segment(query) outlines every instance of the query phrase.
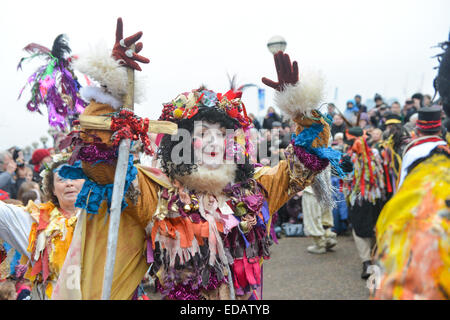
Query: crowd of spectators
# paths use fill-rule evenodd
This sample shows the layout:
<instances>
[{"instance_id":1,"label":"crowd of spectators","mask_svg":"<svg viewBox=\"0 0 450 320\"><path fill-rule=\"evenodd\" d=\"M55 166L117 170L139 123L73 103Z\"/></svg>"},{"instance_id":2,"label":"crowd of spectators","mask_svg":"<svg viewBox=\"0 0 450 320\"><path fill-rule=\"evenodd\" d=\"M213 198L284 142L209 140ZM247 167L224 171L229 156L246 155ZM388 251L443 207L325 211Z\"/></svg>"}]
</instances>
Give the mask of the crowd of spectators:
<instances>
[{"instance_id":1,"label":"crowd of spectators","mask_svg":"<svg viewBox=\"0 0 450 320\"><path fill-rule=\"evenodd\" d=\"M380 94L374 94L374 106L370 108L363 104L360 95L355 95L354 99L348 100L343 111L338 110L334 103L328 103L326 112L332 120L331 129L332 140L331 147L345 153L345 146L344 142L346 130L351 127L357 126L363 129L367 137L367 143L371 147L381 150L383 141L393 134L399 146L395 145L396 150L401 150L401 145L405 146L405 140L409 141L417 137L416 124L419 109L434 106L440 106L440 100L433 102L431 95L416 93L402 102L396 100L388 104ZM267 129L279 128L280 136L278 150L274 150L278 146L271 141L269 157L274 153L280 154L281 160L283 150L289 142L295 127L283 121L283 117L278 115L271 109L264 119L266 124L271 122L265 119L277 119L272 121L272 128L267 126ZM285 230L287 224L302 224L301 199L301 192L278 211L277 224L278 230ZM348 221L346 204L342 193L336 192L337 207L333 211L334 223L333 231L340 235L349 233L351 226ZM400 120L401 126L386 126L386 120L394 118ZM332 183L338 190L339 184L339 178L332 176ZM264 142L270 135L262 130L260 141ZM265 157L257 159L264 164L269 163ZM442 110L442 117L443 123L450 120L445 118L445 114ZM297 208L298 213L292 213L292 208Z\"/></svg>"}]
</instances>

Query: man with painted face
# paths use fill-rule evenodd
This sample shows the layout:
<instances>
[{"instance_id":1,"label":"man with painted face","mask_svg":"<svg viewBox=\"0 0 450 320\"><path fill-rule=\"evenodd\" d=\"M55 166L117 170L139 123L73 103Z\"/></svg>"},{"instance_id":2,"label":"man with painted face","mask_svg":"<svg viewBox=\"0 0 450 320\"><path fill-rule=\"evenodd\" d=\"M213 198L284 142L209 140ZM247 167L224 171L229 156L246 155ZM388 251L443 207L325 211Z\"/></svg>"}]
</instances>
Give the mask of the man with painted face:
<instances>
[{"instance_id":1,"label":"man with painted face","mask_svg":"<svg viewBox=\"0 0 450 320\"><path fill-rule=\"evenodd\" d=\"M249 162L249 151L248 130L251 124L245 114L245 107L240 99L242 93L229 91L224 96L202 88L181 95L165 106L160 120L174 121L178 124L179 136L192 136L192 142L186 144L182 154L177 154L180 138L166 135L161 141L159 148L162 169L177 187L174 191L167 191L167 198L178 205L178 209L165 208L164 219L154 221L152 228L152 240L160 258L155 260L152 271L157 278L158 288L162 294L172 299L181 297L191 299L213 298L226 299L230 297L230 284L226 275L229 264L233 282L233 289L238 299L248 299L252 294L260 297L260 289L262 259L269 258L269 238L271 215L281 207L289 198L312 182L306 182L306 176L293 179L299 172L295 168L299 163L292 145L288 148L287 159L272 169L259 167ZM172 220L181 218L199 224L209 223L209 237L217 238L207 240L194 232L194 239L187 249L193 258L180 262L176 260L176 253L182 245L173 238L166 239L166 224L175 225ZM275 58L278 63L288 63L288 56L280 53ZM321 169L312 170L301 170L311 178ZM187 230L175 227L182 239ZM174 274L182 274L184 278L176 283ZM215 248L209 247L215 243L221 243ZM183 272L175 271L183 265ZM277 96L284 95L281 89ZM303 123L309 120L296 120ZM181 163L177 157L184 159ZM173 248L174 240L177 245Z\"/></svg>"},{"instance_id":2,"label":"man with painted face","mask_svg":"<svg viewBox=\"0 0 450 320\"><path fill-rule=\"evenodd\" d=\"M331 163L339 169L341 155L327 148L330 130L327 120L316 108L320 105L323 94L323 79L317 75L305 76L299 81L297 62L291 63L288 55L281 52L275 55L278 83L263 77L262 82L276 90L276 103L298 126L290 146L286 150L286 159L271 168L251 163L248 156L253 153L250 141L251 123L241 99L241 93L230 90L225 95L202 88L183 93L164 105L160 120L171 121L178 125L178 133L174 135L160 135L158 153L160 168L134 166L131 161L128 167L123 210L121 216L111 295L111 299L130 299L151 264L150 274L156 279L157 289L165 299L237 299L261 298L262 261L270 256L269 250L272 214L298 192L311 184L323 206L332 206L332 195L328 180L322 171ZM112 187L117 154L113 141L117 135L110 130L97 130L82 123L78 159L82 160L81 165L63 167L59 172L64 177L84 176L89 178L89 183L81 190L77 205L83 208L85 231L80 239L72 240L81 244L82 272L79 289L65 288L58 298L82 297L82 299L98 299L101 294L107 233L108 190ZM107 114L116 114L121 106L110 102L120 101L121 94L107 78L80 55L78 69L102 83L102 88L91 88L81 93L89 104L80 120ZM105 59L111 71L120 74L124 66L132 67L130 54L117 62L114 55ZM131 43L140 37L133 36L122 40L121 22L119 18L115 50L127 52ZM91 152L101 140L102 152ZM128 124L139 120L135 115ZM149 61L140 56L140 62Z\"/></svg>"}]
</instances>

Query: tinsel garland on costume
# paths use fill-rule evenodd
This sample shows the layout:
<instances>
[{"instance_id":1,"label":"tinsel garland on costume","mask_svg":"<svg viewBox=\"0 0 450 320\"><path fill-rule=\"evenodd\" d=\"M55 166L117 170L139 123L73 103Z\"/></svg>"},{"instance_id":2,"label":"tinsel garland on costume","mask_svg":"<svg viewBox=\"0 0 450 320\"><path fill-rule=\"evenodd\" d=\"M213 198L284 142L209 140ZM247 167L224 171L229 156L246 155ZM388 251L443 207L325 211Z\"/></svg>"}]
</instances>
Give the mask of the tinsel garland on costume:
<instances>
[{"instance_id":1,"label":"tinsel garland on costume","mask_svg":"<svg viewBox=\"0 0 450 320\"><path fill-rule=\"evenodd\" d=\"M293 147L295 154L299 160L303 163L305 167L313 171L322 171L329 163L330 162L326 159L321 159L314 155L308 152L303 148L299 146L295 146L295 140L290 141L294 147Z\"/></svg>"},{"instance_id":2,"label":"tinsel garland on costume","mask_svg":"<svg viewBox=\"0 0 450 320\"><path fill-rule=\"evenodd\" d=\"M69 165L73 165L76 160L86 161L91 164L101 161L110 164L114 163L117 159L118 153L118 147L121 140L126 139L133 141L140 139L144 147L145 153L152 155L154 152L151 147L151 143L148 135L149 123L149 118L143 119L135 115L132 111L123 109L118 112L111 114L111 124L110 128L113 132L111 137L112 145L111 147L102 142L101 138L90 133L86 136L93 141L89 142L82 138L82 134L86 134L86 132L75 130L71 132L60 142L59 147L62 150L72 146L72 154L68 162ZM75 124L79 124L79 121L74 121Z\"/></svg>"},{"instance_id":3,"label":"tinsel garland on costume","mask_svg":"<svg viewBox=\"0 0 450 320\"><path fill-rule=\"evenodd\" d=\"M39 107L41 105L47 106L49 124L63 131L71 126L70 120L75 118L82 113L87 104L79 97L79 91L81 87L73 71L70 66L70 59L66 59L65 55L71 52L64 35L59 35L55 40L53 44L52 50L32 42L23 49L32 55L30 57L22 58L18 64L17 69L22 69L22 63L26 60L31 60L38 56L47 60L46 64L39 67L28 79L27 83L20 92L18 99L20 98L27 84L31 86L31 97L27 104L27 110L43 114Z\"/></svg>"},{"instance_id":4,"label":"tinsel garland on costume","mask_svg":"<svg viewBox=\"0 0 450 320\"><path fill-rule=\"evenodd\" d=\"M210 291L218 289L223 284L227 284L228 282L226 278L219 279L214 271L210 273L210 275L206 285L204 285L201 277L194 275L182 280L179 274L176 270L172 270L165 275L164 283L168 285L165 288L157 278L156 283L156 288L162 295L162 297L171 300L206 300L202 293L202 290Z\"/></svg>"},{"instance_id":5,"label":"tinsel garland on costume","mask_svg":"<svg viewBox=\"0 0 450 320\"><path fill-rule=\"evenodd\" d=\"M118 154L118 147L112 148L104 148L103 145L95 144L88 144L80 148L77 159L83 161L87 162L91 164L96 163L100 161L105 162L109 164L113 164Z\"/></svg>"},{"instance_id":6,"label":"tinsel garland on costume","mask_svg":"<svg viewBox=\"0 0 450 320\"><path fill-rule=\"evenodd\" d=\"M111 121L111 125L110 129L114 132L111 138L114 147L118 147L121 140L125 139L136 140L140 139L144 147L145 154L151 155L155 154L151 146L150 140L148 136L149 122L148 118L143 119L135 115L133 111L129 110L122 109L117 113L112 116Z\"/></svg>"},{"instance_id":7,"label":"tinsel garland on costume","mask_svg":"<svg viewBox=\"0 0 450 320\"><path fill-rule=\"evenodd\" d=\"M100 161L105 162L108 164L112 164L116 161L118 153L118 147L110 147L106 144L97 136L91 134L87 135L92 138L93 142L87 142L80 137L82 133L87 134L84 132L75 130L71 132L60 142L59 147L62 150L71 147L72 151L70 158L68 160L68 165L73 165L78 160L85 161L91 164L96 163Z\"/></svg>"}]
</instances>

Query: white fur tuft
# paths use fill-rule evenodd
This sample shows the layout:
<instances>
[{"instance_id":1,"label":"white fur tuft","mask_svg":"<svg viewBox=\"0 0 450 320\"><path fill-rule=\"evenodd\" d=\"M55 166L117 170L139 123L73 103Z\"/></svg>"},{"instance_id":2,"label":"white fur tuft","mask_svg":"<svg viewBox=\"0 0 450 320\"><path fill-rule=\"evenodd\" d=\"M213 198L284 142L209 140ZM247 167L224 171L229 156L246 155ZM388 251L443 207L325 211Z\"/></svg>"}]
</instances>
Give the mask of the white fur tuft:
<instances>
[{"instance_id":1,"label":"white fur tuft","mask_svg":"<svg viewBox=\"0 0 450 320\"><path fill-rule=\"evenodd\" d=\"M82 87L80 91L80 94L83 99L83 100L88 101L94 100L99 103L107 104L111 106L115 109L119 109L123 104L122 102L107 92L102 88L100 87L96 87L90 86L88 87Z\"/></svg>"},{"instance_id":2,"label":"white fur tuft","mask_svg":"<svg viewBox=\"0 0 450 320\"><path fill-rule=\"evenodd\" d=\"M197 167L197 171L195 171L189 175L185 176L176 177L180 182L190 190L195 190L198 192L210 193L215 195L219 195L228 183L234 183L237 168L236 164L222 164L219 168L215 169L210 169L200 165Z\"/></svg>"},{"instance_id":3,"label":"white fur tuft","mask_svg":"<svg viewBox=\"0 0 450 320\"><path fill-rule=\"evenodd\" d=\"M275 103L280 110L284 112L292 118L295 118L300 115L311 115L311 111L318 108L324 99L324 94L325 80L323 76L320 72L309 71L301 73L299 82L295 85L285 85L283 92L275 92Z\"/></svg>"},{"instance_id":4,"label":"white fur tuft","mask_svg":"<svg viewBox=\"0 0 450 320\"><path fill-rule=\"evenodd\" d=\"M96 46L91 46L87 52L80 54L78 59L74 60L73 64L74 68L85 74L94 80L107 87L107 91L111 93L116 99L121 100L126 93L127 87L127 72L125 68L118 63L111 55L111 50L108 49L106 45L100 44Z\"/></svg>"},{"instance_id":5,"label":"white fur tuft","mask_svg":"<svg viewBox=\"0 0 450 320\"><path fill-rule=\"evenodd\" d=\"M102 40L98 45L92 46L84 53L80 54L78 58L73 61L73 67L77 70L87 75L93 80L106 87L107 92L111 94L117 101L123 101L123 98L127 92L127 81L128 79L126 67L120 65L119 61L116 61L111 55L111 51L105 43ZM139 72L135 74L135 86L134 99L135 103L141 103L145 101L145 84L147 81L145 76ZM114 104L113 108L118 108Z\"/></svg>"}]
</instances>

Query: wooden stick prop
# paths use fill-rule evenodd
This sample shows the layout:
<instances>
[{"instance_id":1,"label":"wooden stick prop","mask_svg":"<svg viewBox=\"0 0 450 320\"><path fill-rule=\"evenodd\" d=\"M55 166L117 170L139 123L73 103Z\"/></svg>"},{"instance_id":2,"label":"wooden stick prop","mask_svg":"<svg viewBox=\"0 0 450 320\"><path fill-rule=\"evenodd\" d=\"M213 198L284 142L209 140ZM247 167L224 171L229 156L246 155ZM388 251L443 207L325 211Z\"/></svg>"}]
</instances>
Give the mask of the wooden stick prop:
<instances>
[{"instance_id":1,"label":"wooden stick prop","mask_svg":"<svg viewBox=\"0 0 450 320\"><path fill-rule=\"evenodd\" d=\"M341 117L342 117L344 121L349 127L350 128L354 127L356 125L354 125L347 119L346 118L341 111L337 108L336 109L339 113Z\"/></svg>"},{"instance_id":2,"label":"wooden stick prop","mask_svg":"<svg viewBox=\"0 0 450 320\"><path fill-rule=\"evenodd\" d=\"M110 130L111 124L111 117L105 116L99 116L81 115L79 118L80 124L84 129L105 130ZM172 135L177 133L177 124L169 121L149 120L149 132L156 133L161 133L168 134Z\"/></svg>"},{"instance_id":3,"label":"wooden stick prop","mask_svg":"<svg viewBox=\"0 0 450 320\"><path fill-rule=\"evenodd\" d=\"M120 222L121 207L127 171L130 145L130 139L125 139L120 142L118 153L118 158L115 173L110 212L107 247L107 252L105 264L102 296L102 300L109 300L111 291L114 269L117 245L118 233ZM134 104L134 69L127 69L127 73L129 78L128 89L126 97L128 104L125 104L126 108L133 110Z\"/></svg>"},{"instance_id":4,"label":"wooden stick prop","mask_svg":"<svg viewBox=\"0 0 450 320\"><path fill-rule=\"evenodd\" d=\"M123 139L120 143L118 152L119 152L115 173L110 212L109 223L106 258L104 270L104 275L102 295L102 300L110 300L114 271L119 227L120 223L121 205L122 202L127 171L130 145L130 139ZM127 83L127 93L124 100L124 108L134 110L134 70L141 70L138 64L133 59L144 63L149 63L148 59L135 54L142 49L142 43L134 44L142 35L142 31L123 40L123 25L120 17L117 22L116 37L116 43L114 47L112 56L123 61L127 69L128 82Z\"/></svg>"}]
</instances>

